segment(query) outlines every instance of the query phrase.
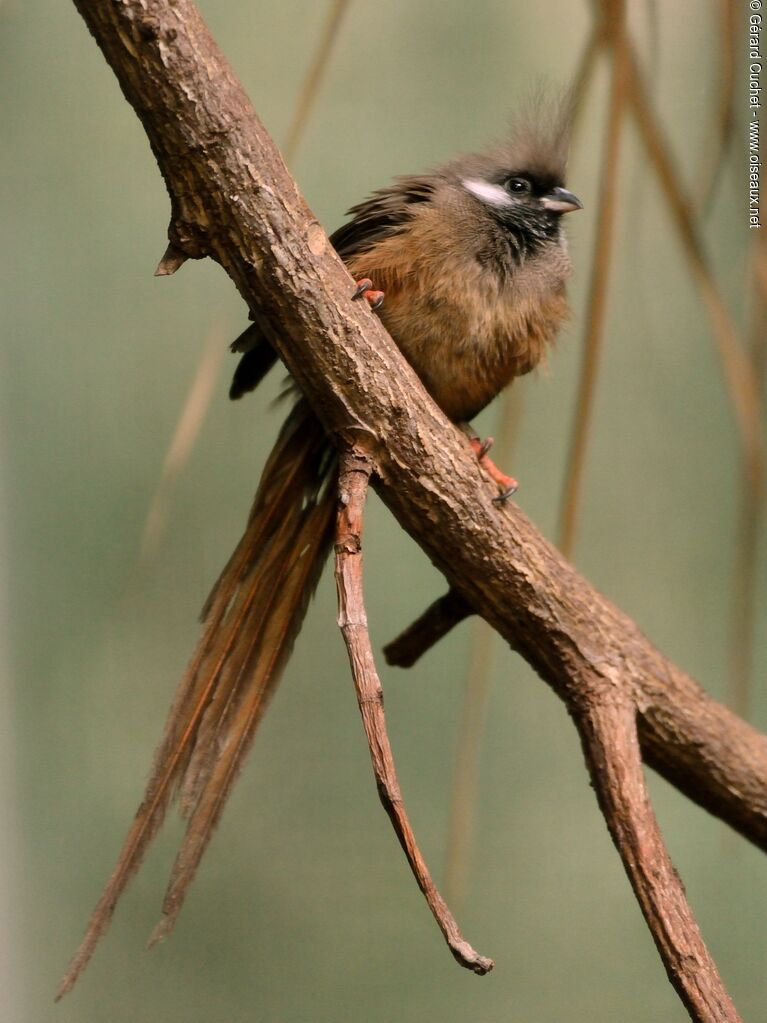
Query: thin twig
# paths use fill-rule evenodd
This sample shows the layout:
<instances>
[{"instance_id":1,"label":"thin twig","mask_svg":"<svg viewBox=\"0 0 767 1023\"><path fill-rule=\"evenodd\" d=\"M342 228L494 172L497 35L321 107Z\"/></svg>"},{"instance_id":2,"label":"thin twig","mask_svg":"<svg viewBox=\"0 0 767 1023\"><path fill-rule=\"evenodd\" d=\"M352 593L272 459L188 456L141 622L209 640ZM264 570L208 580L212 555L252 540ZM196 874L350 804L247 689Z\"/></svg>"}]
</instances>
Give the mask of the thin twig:
<instances>
[{"instance_id":1,"label":"thin twig","mask_svg":"<svg viewBox=\"0 0 767 1023\"><path fill-rule=\"evenodd\" d=\"M389 665L407 668L413 666L419 658L463 620L475 612L457 592L451 589L429 606L409 627L383 648L385 659Z\"/></svg>"},{"instance_id":2,"label":"thin twig","mask_svg":"<svg viewBox=\"0 0 767 1023\"><path fill-rule=\"evenodd\" d=\"M285 161L291 165L313 104L317 96L322 78L327 68L334 43L337 38L343 17L349 5L349 0L331 0L323 30L311 63L304 78L299 96L285 140L283 151Z\"/></svg>"},{"instance_id":3,"label":"thin twig","mask_svg":"<svg viewBox=\"0 0 767 1023\"><path fill-rule=\"evenodd\" d=\"M460 907L466 895L471 868L476 822L475 810L480 758L496 643L496 635L484 620L478 618L473 622L471 651L455 753L448 816L444 882L446 897L453 904Z\"/></svg>"},{"instance_id":4,"label":"thin twig","mask_svg":"<svg viewBox=\"0 0 767 1023\"><path fill-rule=\"evenodd\" d=\"M705 213L710 207L723 166L726 153L733 135L735 123L734 106L736 83L736 59L738 40L738 4L733 0L721 0L718 12L720 19L717 32L719 63L719 77L715 118L712 130L706 133L706 142L711 145L711 150L699 164L697 185L700 197L697 206L700 213Z\"/></svg>"},{"instance_id":5,"label":"thin twig","mask_svg":"<svg viewBox=\"0 0 767 1023\"><path fill-rule=\"evenodd\" d=\"M635 51L628 37L624 35L627 69L627 99L637 125L640 137L657 175L661 189L670 207L674 222L711 324L748 469L749 485L760 491L765 485L765 448L762 433L763 428L759 397L751 375L747 356L738 331L711 270L693 214L693 205L686 193L672 159L669 146L654 111ZM604 0L594 0L595 15L604 19Z\"/></svg>"},{"instance_id":6,"label":"thin twig","mask_svg":"<svg viewBox=\"0 0 767 1023\"><path fill-rule=\"evenodd\" d=\"M598 59L605 43L605 28L601 20L597 20L583 49L570 86L571 108L572 112L571 131L573 139L580 128L586 97L594 75Z\"/></svg>"},{"instance_id":7,"label":"thin twig","mask_svg":"<svg viewBox=\"0 0 767 1023\"><path fill-rule=\"evenodd\" d=\"M209 409L223 356L226 349L223 325L217 322L212 326L204 345L194 376L188 390L164 459L159 482L151 500L145 521L140 547L139 564L144 566L154 556L159 546L166 524L174 486L190 458Z\"/></svg>"},{"instance_id":8,"label":"thin twig","mask_svg":"<svg viewBox=\"0 0 767 1023\"><path fill-rule=\"evenodd\" d=\"M341 457L339 480L339 500L336 539L336 564L335 573L338 595L338 622L347 647L357 698L370 751L379 797L390 819L416 879L453 955L460 964L478 974L483 975L493 968L493 961L478 954L463 937L454 918L435 886L417 844L404 807L386 728L382 689L375 665L368 631L363 592L361 543L364 505L373 463L361 452L345 452Z\"/></svg>"},{"instance_id":9,"label":"thin twig","mask_svg":"<svg viewBox=\"0 0 767 1023\"><path fill-rule=\"evenodd\" d=\"M730 633L730 703L738 713L747 717L753 683L753 659L756 612L759 552L765 501L764 491L755 490L749 483L748 466L744 459L741 468L740 504L737 531ZM763 232L758 232L752 253L752 297L751 359L754 381L760 395L763 395L767 370L767 239Z\"/></svg>"},{"instance_id":10,"label":"thin twig","mask_svg":"<svg viewBox=\"0 0 767 1023\"><path fill-rule=\"evenodd\" d=\"M714 962L707 950L664 842L646 789L633 705L617 701L613 698L591 700L573 715L580 734L587 763L600 807L669 977L695 1023L738 1023L740 1018L725 989Z\"/></svg>"},{"instance_id":11,"label":"thin twig","mask_svg":"<svg viewBox=\"0 0 767 1023\"><path fill-rule=\"evenodd\" d=\"M612 72L610 98L602 163L603 168L585 330L585 336L576 408L570 442L560 514L559 541L562 551L568 556L572 550L583 488L585 461L606 315L608 288L617 205L620 141L624 118L626 95L626 54L623 3L614 3L605 21L609 28L608 38L611 46Z\"/></svg>"},{"instance_id":12,"label":"thin twig","mask_svg":"<svg viewBox=\"0 0 767 1023\"><path fill-rule=\"evenodd\" d=\"M710 320L748 469L749 485L759 492L764 487L764 448L762 417L759 398L747 356L737 329L712 272L693 216L692 207L672 161L669 148L651 105L637 59L632 47L627 45L628 98L642 141L672 213L673 219L700 294Z\"/></svg>"}]
</instances>

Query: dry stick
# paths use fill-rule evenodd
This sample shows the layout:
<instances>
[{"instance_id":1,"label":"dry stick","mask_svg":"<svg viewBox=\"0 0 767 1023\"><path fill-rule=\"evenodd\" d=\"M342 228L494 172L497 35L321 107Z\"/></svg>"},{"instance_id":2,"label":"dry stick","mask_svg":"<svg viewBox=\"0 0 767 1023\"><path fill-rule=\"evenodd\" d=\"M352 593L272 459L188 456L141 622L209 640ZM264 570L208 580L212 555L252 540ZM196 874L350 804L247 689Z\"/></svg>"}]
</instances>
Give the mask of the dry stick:
<instances>
[{"instance_id":1,"label":"dry stick","mask_svg":"<svg viewBox=\"0 0 767 1023\"><path fill-rule=\"evenodd\" d=\"M741 466L740 504L733 575L734 580L731 607L729 673L730 703L739 714L747 715L753 683L753 665L760 538L762 534L761 523L764 512L765 499L764 491L758 491L749 485L748 467L744 460ZM756 235L752 250L752 325L751 360L756 387L762 395L767 374L767 238L762 229Z\"/></svg>"},{"instance_id":2,"label":"dry stick","mask_svg":"<svg viewBox=\"0 0 767 1023\"><path fill-rule=\"evenodd\" d=\"M353 445L361 433L369 438L380 495L454 588L521 654L562 699L571 713L590 696L588 681L594 677L636 707L639 738L645 761L689 797L727 822L762 849L767 849L767 739L703 692L694 680L656 650L627 616L594 589L541 535L513 503L501 510L492 501L496 489L484 478L464 436L445 419L374 315L351 298L354 284L305 204L273 144L191 0L75 0L142 122L172 197L171 238L191 257L213 256L234 280L249 307L263 317L265 331L336 443ZM618 756L624 737L619 731L612 741ZM674 940L675 919L669 918L669 939Z\"/></svg>"},{"instance_id":3,"label":"dry stick","mask_svg":"<svg viewBox=\"0 0 767 1023\"><path fill-rule=\"evenodd\" d=\"M761 258L755 260L753 265L755 282L756 287L761 296L763 304L767 304L767 255L762 254ZM761 252L764 253L766 244L764 231L760 229L757 239L761 239Z\"/></svg>"},{"instance_id":4,"label":"dry stick","mask_svg":"<svg viewBox=\"0 0 767 1023\"><path fill-rule=\"evenodd\" d=\"M318 45L304 79L298 101L288 130L283 148L284 158L289 164L293 161L299 142L318 92L322 78L326 70L333 47L338 35L343 17L349 5L349 0L332 0Z\"/></svg>"},{"instance_id":5,"label":"dry stick","mask_svg":"<svg viewBox=\"0 0 767 1023\"><path fill-rule=\"evenodd\" d=\"M186 253L179 248L171 241L167 247L153 275L160 277L173 275L189 258Z\"/></svg>"},{"instance_id":6,"label":"dry stick","mask_svg":"<svg viewBox=\"0 0 767 1023\"><path fill-rule=\"evenodd\" d=\"M729 394L734 410L748 471L749 486L760 492L764 486L764 454L763 427L760 401L747 356L735 325L711 270L694 220L691 204L685 193L669 154L669 149L649 100L647 90L633 49L629 46L627 50L628 98L643 144L658 177L659 183L669 205L682 244L711 323Z\"/></svg>"},{"instance_id":7,"label":"dry stick","mask_svg":"<svg viewBox=\"0 0 767 1023\"><path fill-rule=\"evenodd\" d=\"M491 687L491 680L497 636L483 619L477 618L473 623L469 663L456 745L449 802L445 856L444 887L446 898L459 909L466 897L471 869L476 823L476 795L478 788L480 757L485 730L484 726Z\"/></svg>"},{"instance_id":8,"label":"dry stick","mask_svg":"<svg viewBox=\"0 0 767 1023\"><path fill-rule=\"evenodd\" d=\"M586 316L585 335L575 414L571 434L560 513L559 543L564 555L569 556L573 547L582 492L585 463L606 315L609 280L617 205L620 141L624 118L626 94L626 51L623 21L623 8L619 3L614 10L614 16L610 19L608 40L611 45L612 71L610 98L602 163L603 170L599 196L596 235Z\"/></svg>"},{"instance_id":9,"label":"dry stick","mask_svg":"<svg viewBox=\"0 0 767 1023\"><path fill-rule=\"evenodd\" d=\"M573 137L577 134L585 104L585 98L596 68L597 60L605 43L605 27L602 19L597 19L582 52L577 68L573 76L570 92L572 109L572 119L571 130Z\"/></svg>"},{"instance_id":10,"label":"dry stick","mask_svg":"<svg viewBox=\"0 0 767 1023\"><path fill-rule=\"evenodd\" d=\"M223 356L226 349L224 331L219 323L214 323L207 338L163 461L160 479L151 500L144 525L140 547L139 564L144 567L157 553L166 525L173 492L179 477L188 463L210 406Z\"/></svg>"},{"instance_id":11,"label":"dry stick","mask_svg":"<svg viewBox=\"0 0 767 1023\"><path fill-rule=\"evenodd\" d=\"M747 713L749 699L756 595L756 570L764 492L760 470L747 450L741 464L743 480L734 576L734 590L730 639L730 688L734 709L743 714ZM723 334L718 337L721 350L738 349L739 344L713 281L704 281L707 271L701 245L695 234L690 204L685 198L650 108L646 90L636 80L632 85L632 98L646 145L658 171L662 186L675 214L677 226L707 301L715 329L719 323ZM717 118L716 145L706 183L701 188L700 209L705 209L710 202L734 125L732 105L735 87L735 68L734 55L737 43L737 5L731 0L725 0L721 7L721 87ZM765 354L767 334L762 324L767 305L767 259L757 243L753 264L755 283L752 358L754 388L759 402L765 373ZM634 56L633 65L635 72L638 66ZM732 361L738 362L737 352Z\"/></svg>"},{"instance_id":12,"label":"dry stick","mask_svg":"<svg viewBox=\"0 0 767 1023\"><path fill-rule=\"evenodd\" d=\"M670 155L670 149L654 112L634 49L628 38L623 36L627 52L627 91L629 104L637 124L641 138L672 212L674 222L710 320L722 366L729 397L734 409L736 422L748 469L749 485L760 491L764 486L765 456L759 396L751 376L747 356L734 322L711 270L693 215L693 205L686 194ZM594 0L595 13L604 16L605 3L612 0Z\"/></svg>"},{"instance_id":13,"label":"dry stick","mask_svg":"<svg viewBox=\"0 0 767 1023\"><path fill-rule=\"evenodd\" d=\"M463 937L448 907L436 888L417 844L404 807L386 727L382 689L375 665L364 602L362 566L362 534L364 506L373 465L369 457L360 450L342 452L338 484L339 497L335 549L336 556L335 573L338 596L338 621L348 652L355 689L372 761L379 797L389 817L415 877L455 959L463 966L480 975L486 974L494 965L492 960L478 954Z\"/></svg>"},{"instance_id":14,"label":"dry stick","mask_svg":"<svg viewBox=\"0 0 767 1023\"><path fill-rule=\"evenodd\" d=\"M738 1023L740 1018L724 987L714 962L707 950L685 895L684 887L671 861L647 792L637 732L634 707L610 691L595 694L594 699L573 713L598 801L668 975L693 1020L697 1023Z\"/></svg>"},{"instance_id":15,"label":"dry stick","mask_svg":"<svg viewBox=\"0 0 767 1023\"><path fill-rule=\"evenodd\" d=\"M447 593L431 604L421 616L399 635L382 649L388 665L406 668L413 666L420 657L458 624L474 613L473 609L457 591L450 589Z\"/></svg>"},{"instance_id":16,"label":"dry stick","mask_svg":"<svg viewBox=\"0 0 767 1023\"><path fill-rule=\"evenodd\" d=\"M719 66L718 101L713 129L706 135L707 141L713 135L713 144L707 157L698 162L697 186L700 196L697 207L704 214L710 207L725 160L725 156L734 131L735 121L733 110L736 85L736 55L738 51L738 24L739 6L736 0L723 0L719 8L721 20L720 27Z\"/></svg>"}]
</instances>

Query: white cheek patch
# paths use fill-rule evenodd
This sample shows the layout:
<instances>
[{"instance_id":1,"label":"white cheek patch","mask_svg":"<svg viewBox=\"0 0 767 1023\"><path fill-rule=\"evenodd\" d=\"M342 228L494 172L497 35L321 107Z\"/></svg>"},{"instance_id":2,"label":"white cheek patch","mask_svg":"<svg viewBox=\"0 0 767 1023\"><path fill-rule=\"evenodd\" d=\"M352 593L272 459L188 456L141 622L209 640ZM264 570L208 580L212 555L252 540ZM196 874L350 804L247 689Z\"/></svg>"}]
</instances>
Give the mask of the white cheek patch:
<instances>
[{"instance_id":1,"label":"white cheek patch","mask_svg":"<svg viewBox=\"0 0 767 1023\"><path fill-rule=\"evenodd\" d=\"M497 207L514 205L510 195L502 186L494 184L478 179L462 179L462 185L471 193L484 202Z\"/></svg>"}]
</instances>

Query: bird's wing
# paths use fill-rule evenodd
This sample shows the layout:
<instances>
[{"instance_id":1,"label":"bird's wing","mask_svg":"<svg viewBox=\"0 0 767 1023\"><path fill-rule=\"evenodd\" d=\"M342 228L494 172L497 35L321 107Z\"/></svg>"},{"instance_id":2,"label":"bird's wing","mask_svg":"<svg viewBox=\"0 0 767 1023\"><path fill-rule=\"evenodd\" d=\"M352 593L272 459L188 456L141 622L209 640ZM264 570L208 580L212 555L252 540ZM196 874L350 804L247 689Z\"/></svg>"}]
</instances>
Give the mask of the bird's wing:
<instances>
[{"instance_id":1,"label":"bird's wing","mask_svg":"<svg viewBox=\"0 0 767 1023\"><path fill-rule=\"evenodd\" d=\"M330 239L339 256L347 263L386 238L403 230L410 220L417 205L431 198L435 185L433 177L405 177L397 179L392 185L377 191L363 202L351 208L348 212L352 219L336 231ZM244 353L234 373L229 396L234 400L255 389L277 360L277 355L256 322L250 325L231 346L232 351Z\"/></svg>"},{"instance_id":2,"label":"bird's wing","mask_svg":"<svg viewBox=\"0 0 767 1023\"><path fill-rule=\"evenodd\" d=\"M351 208L348 212L352 219L332 234L330 240L340 257L346 262L390 236L403 230L410 220L417 205L430 200L435 190L434 177L402 177L390 186L377 191L361 203Z\"/></svg>"}]
</instances>

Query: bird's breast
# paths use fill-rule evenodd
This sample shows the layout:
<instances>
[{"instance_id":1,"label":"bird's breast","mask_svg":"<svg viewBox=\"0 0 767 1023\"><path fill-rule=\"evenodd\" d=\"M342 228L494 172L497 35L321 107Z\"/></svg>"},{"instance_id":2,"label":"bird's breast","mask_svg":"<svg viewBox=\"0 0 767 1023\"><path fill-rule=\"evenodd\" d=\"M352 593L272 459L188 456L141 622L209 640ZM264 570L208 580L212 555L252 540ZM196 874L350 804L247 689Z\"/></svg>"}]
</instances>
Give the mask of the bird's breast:
<instances>
[{"instance_id":1,"label":"bird's breast","mask_svg":"<svg viewBox=\"0 0 767 1023\"><path fill-rule=\"evenodd\" d=\"M438 404L453 421L470 420L516 377L526 374L538 365L567 314L567 304L563 294L512 301L499 300L490 304L471 300L443 301L400 294L385 302L383 322Z\"/></svg>"},{"instance_id":2,"label":"bird's breast","mask_svg":"<svg viewBox=\"0 0 767 1023\"><path fill-rule=\"evenodd\" d=\"M384 245L349 263L355 277L369 276L386 297L380 312L382 321L437 403L453 421L469 421L517 376L530 372L540 361L568 313L564 284L570 269L566 249L556 245L544 260L537 256L516 267L513 274L499 275L460 250L419 253L400 240L399 251L388 252ZM392 239L389 247L394 250L397 240Z\"/></svg>"}]
</instances>

